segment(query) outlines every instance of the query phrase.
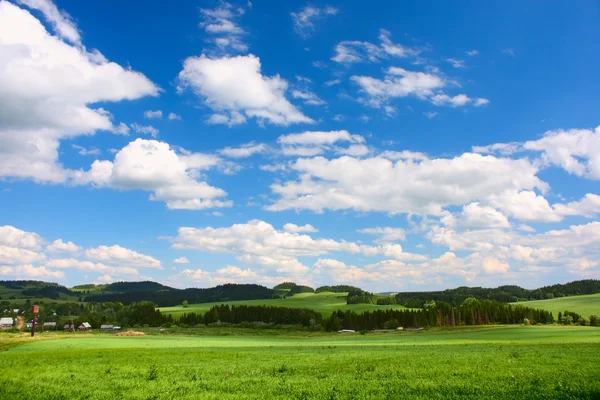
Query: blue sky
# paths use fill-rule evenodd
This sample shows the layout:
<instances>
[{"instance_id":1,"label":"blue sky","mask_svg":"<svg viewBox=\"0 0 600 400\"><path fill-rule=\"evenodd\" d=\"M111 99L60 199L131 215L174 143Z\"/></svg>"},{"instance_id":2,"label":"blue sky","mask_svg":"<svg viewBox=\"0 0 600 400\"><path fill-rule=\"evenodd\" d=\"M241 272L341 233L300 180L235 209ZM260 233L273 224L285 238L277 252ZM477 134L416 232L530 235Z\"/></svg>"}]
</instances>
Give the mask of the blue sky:
<instances>
[{"instance_id":1,"label":"blue sky","mask_svg":"<svg viewBox=\"0 0 600 400\"><path fill-rule=\"evenodd\" d=\"M501 6L484 2L377 2L365 8L364 2L177 2L89 2L36 0L0 0L0 279L39 279L71 284L150 279L178 287L207 287L228 282L274 284L286 280L312 285L347 283L375 291L438 289L459 286L515 284L530 288L570 280L600 277L600 193L600 133L599 122L600 6L592 1L574 7L567 2L504 2Z\"/></svg>"}]
</instances>

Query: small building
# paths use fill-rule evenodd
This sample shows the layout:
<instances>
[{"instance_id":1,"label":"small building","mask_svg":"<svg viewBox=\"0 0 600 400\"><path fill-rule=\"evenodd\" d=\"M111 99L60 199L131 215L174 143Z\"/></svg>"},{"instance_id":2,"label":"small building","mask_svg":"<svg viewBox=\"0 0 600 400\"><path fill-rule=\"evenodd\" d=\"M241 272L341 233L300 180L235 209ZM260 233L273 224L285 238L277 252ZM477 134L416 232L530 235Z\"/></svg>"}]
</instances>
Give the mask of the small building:
<instances>
[{"instance_id":1,"label":"small building","mask_svg":"<svg viewBox=\"0 0 600 400\"><path fill-rule=\"evenodd\" d=\"M20 310L21 309L13 309L12 312L16 314L19 314Z\"/></svg>"},{"instance_id":2,"label":"small building","mask_svg":"<svg viewBox=\"0 0 600 400\"><path fill-rule=\"evenodd\" d=\"M27 322L26 324L26 328L27 328L31 329L33 325L33 322Z\"/></svg>"},{"instance_id":3,"label":"small building","mask_svg":"<svg viewBox=\"0 0 600 400\"><path fill-rule=\"evenodd\" d=\"M345 329L341 329L343 330L339 330L338 333L356 333L356 331L355 330Z\"/></svg>"},{"instance_id":4,"label":"small building","mask_svg":"<svg viewBox=\"0 0 600 400\"><path fill-rule=\"evenodd\" d=\"M113 326L113 330L120 330L123 329L119 326Z\"/></svg>"},{"instance_id":5,"label":"small building","mask_svg":"<svg viewBox=\"0 0 600 400\"><path fill-rule=\"evenodd\" d=\"M114 326L112 325L104 324L106 325L101 325L100 330L101 331L110 331L114 330Z\"/></svg>"},{"instance_id":6,"label":"small building","mask_svg":"<svg viewBox=\"0 0 600 400\"><path fill-rule=\"evenodd\" d=\"M398 327L397 326L396 331L402 331L405 329L402 327Z\"/></svg>"},{"instance_id":7,"label":"small building","mask_svg":"<svg viewBox=\"0 0 600 400\"><path fill-rule=\"evenodd\" d=\"M87 322L83 322L78 328L78 330L83 331L87 331L91 329L91 325Z\"/></svg>"},{"instance_id":8,"label":"small building","mask_svg":"<svg viewBox=\"0 0 600 400\"><path fill-rule=\"evenodd\" d=\"M0 329L5 328L12 328L13 326L14 321L12 317L2 317L4 318L0 318Z\"/></svg>"},{"instance_id":9,"label":"small building","mask_svg":"<svg viewBox=\"0 0 600 400\"><path fill-rule=\"evenodd\" d=\"M57 323L55 322L44 322L42 326L43 330L49 329L53 329L55 330L57 326Z\"/></svg>"},{"instance_id":10,"label":"small building","mask_svg":"<svg viewBox=\"0 0 600 400\"><path fill-rule=\"evenodd\" d=\"M409 331L421 331L424 329L421 327L408 327L404 330Z\"/></svg>"}]
</instances>

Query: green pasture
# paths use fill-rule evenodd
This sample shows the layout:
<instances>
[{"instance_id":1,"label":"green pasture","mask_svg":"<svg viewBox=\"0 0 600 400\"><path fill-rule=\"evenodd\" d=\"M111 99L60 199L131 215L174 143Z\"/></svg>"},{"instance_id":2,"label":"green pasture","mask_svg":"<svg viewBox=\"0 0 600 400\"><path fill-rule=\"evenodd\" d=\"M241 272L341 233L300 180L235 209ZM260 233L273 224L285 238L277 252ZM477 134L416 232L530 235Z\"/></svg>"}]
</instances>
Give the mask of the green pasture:
<instances>
[{"instance_id":1,"label":"green pasture","mask_svg":"<svg viewBox=\"0 0 600 400\"><path fill-rule=\"evenodd\" d=\"M397 309L403 309L404 307L400 305L379 306L374 304L356 304L346 305L346 299L347 293L343 293L322 292L320 293L300 293L287 298L275 299L252 300L191 304L186 308L180 305L172 307L159 307L160 311L171 314L175 317L180 314L193 312L198 313L205 313L211 308L216 305L224 304L233 305L248 305L256 306L261 305L278 307L301 308L306 308L314 310L321 313L326 317L336 310L341 310L345 311L350 310L357 312L369 311L392 308Z\"/></svg>"},{"instance_id":2,"label":"green pasture","mask_svg":"<svg viewBox=\"0 0 600 400\"><path fill-rule=\"evenodd\" d=\"M512 303L530 307L542 309L552 312L555 318L557 318L559 312L564 312L565 310L575 312L584 316L588 317L593 314L600 315L600 293L596 293L598 294L573 296L544 300L528 301L524 302Z\"/></svg>"},{"instance_id":3,"label":"green pasture","mask_svg":"<svg viewBox=\"0 0 600 400\"><path fill-rule=\"evenodd\" d=\"M496 327L408 332L371 333L364 335L278 331L269 335L237 335L233 328L227 336L172 336L116 337L111 334L50 334L34 339L11 335L0 336L0 381L0 398L17 399L344 399L600 399L600 329L587 327L532 326L528 327Z\"/></svg>"}]
</instances>

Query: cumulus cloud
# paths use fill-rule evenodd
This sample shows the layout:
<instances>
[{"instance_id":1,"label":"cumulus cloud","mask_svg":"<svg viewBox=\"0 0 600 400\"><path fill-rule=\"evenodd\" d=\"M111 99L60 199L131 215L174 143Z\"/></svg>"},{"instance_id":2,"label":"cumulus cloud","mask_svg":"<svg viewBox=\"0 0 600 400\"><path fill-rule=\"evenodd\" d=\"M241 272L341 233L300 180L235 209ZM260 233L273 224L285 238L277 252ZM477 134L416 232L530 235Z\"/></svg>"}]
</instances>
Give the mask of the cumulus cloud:
<instances>
[{"instance_id":1,"label":"cumulus cloud","mask_svg":"<svg viewBox=\"0 0 600 400\"><path fill-rule=\"evenodd\" d=\"M144 126L136 123L132 123L134 124L131 124L131 130L132 128L135 132L144 134L148 134L154 138L158 137L159 130L151 125Z\"/></svg>"},{"instance_id":2,"label":"cumulus cloud","mask_svg":"<svg viewBox=\"0 0 600 400\"><path fill-rule=\"evenodd\" d=\"M48 279L60 279L64 277L64 272L60 271L54 271L50 270L43 266L39 267L36 267L30 264L25 265L11 266L0 266L0 276L7 276L11 277L15 279L33 279L37 280Z\"/></svg>"},{"instance_id":3,"label":"cumulus cloud","mask_svg":"<svg viewBox=\"0 0 600 400\"><path fill-rule=\"evenodd\" d=\"M251 142L236 148L231 147L227 147L218 151L221 155L232 158L245 158L268 151L268 146L262 143Z\"/></svg>"},{"instance_id":4,"label":"cumulus cloud","mask_svg":"<svg viewBox=\"0 0 600 400\"><path fill-rule=\"evenodd\" d=\"M172 112L168 114L168 119L171 120L181 120L182 118L181 116L175 113Z\"/></svg>"},{"instance_id":5,"label":"cumulus cloud","mask_svg":"<svg viewBox=\"0 0 600 400\"><path fill-rule=\"evenodd\" d=\"M340 147L333 147L337 143L347 143L351 146L354 144L361 144L366 141L361 135L351 134L344 129L339 131L307 131L299 133L294 133L280 136L277 141L281 146L283 154L290 156L294 155L305 156L312 156L324 153L324 152L334 150L340 151Z\"/></svg>"},{"instance_id":6,"label":"cumulus cloud","mask_svg":"<svg viewBox=\"0 0 600 400\"><path fill-rule=\"evenodd\" d=\"M86 250L85 254L88 259L105 262L111 264L119 264L149 268L162 269L161 262L153 257L141 254L129 249L116 245L111 246L100 246Z\"/></svg>"},{"instance_id":7,"label":"cumulus cloud","mask_svg":"<svg viewBox=\"0 0 600 400\"><path fill-rule=\"evenodd\" d=\"M285 126L296 123L310 123L314 122L311 118L307 117L286 99L285 94L288 88L288 82L277 75L270 78L261 74L261 64L259 58L253 55L232 57L212 58L202 55L198 57L190 57L185 60L183 69L179 74L179 90L190 89L198 96L205 101L206 105L215 111L216 117L208 122L228 124L233 120L241 124L248 118L255 118L260 122L265 122Z\"/></svg>"},{"instance_id":8,"label":"cumulus cloud","mask_svg":"<svg viewBox=\"0 0 600 400\"><path fill-rule=\"evenodd\" d=\"M293 22L295 32L302 36L307 37L315 30L315 23L320 20L324 19L328 16L332 16L336 15L338 11L336 8L328 6L323 8L320 8L311 6L307 6L299 12L292 12L291 15Z\"/></svg>"},{"instance_id":9,"label":"cumulus cloud","mask_svg":"<svg viewBox=\"0 0 600 400\"><path fill-rule=\"evenodd\" d=\"M531 190L535 188L546 190L549 186L537 177L538 168L525 159L507 159L470 153L452 158L426 159L415 163L412 159L401 159L394 161L379 156L363 159L359 159L347 156L329 160L323 157L297 159L290 167L299 174L299 180L271 184L271 190L278 198L274 203L266 208L272 212L289 209L314 211L351 209L357 211L380 211L392 214L405 213L442 216L446 206L465 204L510 190Z\"/></svg>"},{"instance_id":10,"label":"cumulus cloud","mask_svg":"<svg viewBox=\"0 0 600 400\"><path fill-rule=\"evenodd\" d=\"M292 90L292 97L296 99L301 99L304 104L317 106L326 104L326 102L320 98L314 93L308 90Z\"/></svg>"},{"instance_id":11,"label":"cumulus cloud","mask_svg":"<svg viewBox=\"0 0 600 400\"><path fill-rule=\"evenodd\" d=\"M144 112L144 117L148 119L161 119L163 116L163 112L160 110L148 110Z\"/></svg>"},{"instance_id":12,"label":"cumulus cloud","mask_svg":"<svg viewBox=\"0 0 600 400\"><path fill-rule=\"evenodd\" d=\"M71 241L65 242L61 239L57 239L50 244L46 247L46 251L50 253L76 253L81 252L82 248L76 245Z\"/></svg>"},{"instance_id":13,"label":"cumulus cloud","mask_svg":"<svg viewBox=\"0 0 600 400\"><path fill-rule=\"evenodd\" d=\"M235 7L229 3L224 1L219 1L218 5L213 9L200 8L201 20L199 26L204 29L211 42L215 44L217 48L224 52L244 52L248 50L248 46L241 39L246 33L238 24L240 17L245 14L245 9L241 7Z\"/></svg>"},{"instance_id":14,"label":"cumulus cloud","mask_svg":"<svg viewBox=\"0 0 600 400\"><path fill-rule=\"evenodd\" d=\"M89 171L79 172L76 176L75 182L79 184L91 184L97 187L105 187L123 190L143 190L151 192L150 200L164 201L169 209L202 209L220 207L230 207L233 202L226 200L219 200L228 194L221 189L212 186L196 178L202 171L220 164L221 160L217 157L199 153L178 154L166 143L153 140L136 139L118 152L114 157L114 161L102 160L95 160Z\"/></svg>"},{"instance_id":15,"label":"cumulus cloud","mask_svg":"<svg viewBox=\"0 0 600 400\"><path fill-rule=\"evenodd\" d=\"M110 113L100 108L93 109L90 104L102 102L107 103L158 95L160 89L142 74L108 61L98 52L89 52L79 45L80 37L72 22L49 1L28 0L23 3L41 11L56 29L58 36L51 35L38 20L27 11L5 1L0 2L0 119L3 123L0 129L0 140L3 144L0 149L0 176L10 177L57 183L65 182L73 172L60 165L58 149L61 140L81 135L90 135L99 130L113 131L119 128L112 124Z\"/></svg>"},{"instance_id":16,"label":"cumulus cloud","mask_svg":"<svg viewBox=\"0 0 600 400\"><path fill-rule=\"evenodd\" d=\"M174 265L175 264L188 264L191 262L185 257L180 257L173 260Z\"/></svg>"},{"instance_id":17,"label":"cumulus cloud","mask_svg":"<svg viewBox=\"0 0 600 400\"><path fill-rule=\"evenodd\" d=\"M375 235L380 236L374 241L380 243L384 243L398 241L404 241L406 238L406 234L405 230L401 228L387 227L376 227L374 228L369 228L359 229L357 232L371 235Z\"/></svg>"},{"instance_id":18,"label":"cumulus cloud","mask_svg":"<svg viewBox=\"0 0 600 400\"><path fill-rule=\"evenodd\" d=\"M307 232L311 233L318 232L318 229L314 228L311 224L306 224L302 226L291 223L286 223L284 226L284 232L295 233Z\"/></svg>"},{"instance_id":19,"label":"cumulus cloud","mask_svg":"<svg viewBox=\"0 0 600 400\"><path fill-rule=\"evenodd\" d=\"M199 228L179 227L177 236L170 238L173 249L188 249L216 253L228 253L235 254L239 260L250 264L259 265L269 270L288 276L302 276L310 270L297 258L304 257L316 257L335 252L339 252L369 256L383 255L397 259L404 258L415 258L411 255L403 253L401 246L388 244L377 246L360 245L356 243L323 238L315 239L305 234L300 234L297 226L287 225L287 229L280 231L276 229L270 224L260 220L252 220L245 224L235 224L229 227L216 228L210 227ZM300 230L307 232L306 226Z\"/></svg>"},{"instance_id":20,"label":"cumulus cloud","mask_svg":"<svg viewBox=\"0 0 600 400\"><path fill-rule=\"evenodd\" d=\"M357 41L342 41L335 46L335 53L331 60L339 63L348 64L357 63L366 61L377 62L390 56L405 58L403 57L417 56L421 51L417 49L408 47L395 43L391 39L391 33L381 28L379 37L380 43L377 45L369 42Z\"/></svg>"},{"instance_id":21,"label":"cumulus cloud","mask_svg":"<svg viewBox=\"0 0 600 400\"><path fill-rule=\"evenodd\" d=\"M40 250L45 241L39 235L33 232L27 232L10 225L0 226L0 245L6 245L6 246L22 248L32 250Z\"/></svg>"}]
</instances>

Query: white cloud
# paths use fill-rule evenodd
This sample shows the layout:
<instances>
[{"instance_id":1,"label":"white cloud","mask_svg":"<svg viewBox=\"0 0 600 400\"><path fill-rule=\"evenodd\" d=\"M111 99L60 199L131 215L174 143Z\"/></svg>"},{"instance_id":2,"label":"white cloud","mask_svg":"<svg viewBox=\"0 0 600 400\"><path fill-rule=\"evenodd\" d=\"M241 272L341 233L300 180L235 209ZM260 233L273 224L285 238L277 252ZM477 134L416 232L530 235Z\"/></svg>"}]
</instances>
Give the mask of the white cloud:
<instances>
[{"instance_id":1,"label":"white cloud","mask_svg":"<svg viewBox=\"0 0 600 400\"><path fill-rule=\"evenodd\" d=\"M50 253L76 253L81 252L82 248L76 245L71 241L65 242L61 239L57 239L46 247L46 251Z\"/></svg>"},{"instance_id":2,"label":"white cloud","mask_svg":"<svg viewBox=\"0 0 600 400\"><path fill-rule=\"evenodd\" d=\"M43 261L45 258L44 254L35 252L31 250L20 248L0 245L0 265L7 264L30 264L38 262Z\"/></svg>"},{"instance_id":3,"label":"white cloud","mask_svg":"<svg viewBox=\"0 0 600 400\"><path fill-rule=\"evenodd\" d=\"M335 55L330 59L339 63L349 64L362 62L364 61L377 62L390 56L401 57L401 58L418 55L420 51L416 49L408 47L392 42L391 37L391 33L381 28L379 37L380 45L376 45L369 42L355 41L342 41L335 46Z\"/></svg>"},{"instance_id":4,"label":"white cloud","mask_svg":"<svg viewBox=\"0 0 600 400\"><path fill-rule=\"evenodd\" d=\"M72 147L77 150L78 150L78 154L85 156L88 155L98 155L102 152L97 148L93 147L89 148L86 148L86 147L73 144Z\"/></svg>"},{"instance_id":5,"label":"white cloud","mask_svg":"<svg viewBox=\"0 0 600 400\"><path fill-rule=\"evenodd\" d=\"M392 161L379 156L365 159L359 159L346 156L331 160L321 157L299 159L290 167L299 174L299 180L271 184L272 193L280 197L266 209L273 211L291 209L321 212L325 209L335 210L352 209L356 211L380 211L392 214L405 213L442 216L444 207L452 205L462 205L508 191L540 189L545 191L548 186L537 177L538 168L525 159L514 160L466 153L450 159L426 159L415 163L412 159Z\"/></svg>"},{"instance_id":6,"label":"white cloud","mask_svg":"<svg viewBox=\"0 0 600 400\"><path fill-rule=\"evenodd\" d=\"M479 202L474 202L467 205L463 206L462 212L456 216L455 221L452 217L444 220L448 226L448 221L451 221L450 226L455 225L465 229L477 229L500 228L509 228L511 225L506 216L494 208L493 207L483 206Z\"/></svg>"},{"instance_id":7,"label":"white cloud","mask_svg":"<svg viewBox=\"0 0 600 400\"><path fill-rule=\"evenodd\" d=\"M240 146L237 148L227 147L219 151L219 153L227 157L234 158L245 158L253 156L255 154L259 154L268 151L268 146L262 143L251 142Z\"/></svg>"},{"instance_id":8,"label":"white cloud","mask_svg":"<svg viewBox=\"0 0 600 400\"><path fill-rule=\"evenodd\" d=\"M216 114L222 116L219 123L226 123L235 117L235 113L244 118L257 118L259 122L268 122L273 124L286 126L295 123L310 123L315 122L303 114L285 98L285 93L288 88L288 82L279 76L267 77L261 74L261 64L259 58L253 55L232 57L212 58L203 55L199 57L190 57L185 60L183 69L179 74L179 89L191 88L196 95L204 100L209 107L216 111Z\"/></svg>"},{"instance_id":9,"label":"white cloud","mask_svg":"<svg viewBox=\"0 0 600 400\"><path fill-rule=\"evenodd\" d=\"M81 36L78 28L67 13L59 10L53 2L49 0L16 0L20 4L25 5L29 8L39 10L44 16L47 21L52 25L54 30L62 39L66 40L75 45L82 46L81 41Z\"/></svg>"},{"instance_id":10,"label":"white cloud","mask_svg":"<svg viewBox=\"0 0 600 400\"><path fill-rule=\"evenodd\" d=\"M180 120L182 119L181 116L175 113L172 112L168 114L168 119L171 120Z\"/></svg>"},{"instance_id":11,"label":"white cloud","mask_svg":"<svg viewBox=\"0 0 600 400\"><path fill-rule=\"evenodd\" d=\"M466 54L470 56L475 56L479 54L479 51L474 49L475 50L467 51L466 50Z\"/></svg>"},{"instance_id":12,"label":"white cloud","mask_svg":"<svg viewBox=\"0 0 600 400\"><path fill-rule=\"evenodd\" d=\"M150 110L148 110L144 112L144 117L148 119L161 119L163 116L163 112L160 110L154 110L156 111Z\"/></svg>"},{"instance_id":13,"label":"white cloud","mask_svg":"<svg viewBox=\"0 0 600 400\"><path fill-rule=\"evenodd\" d=\"M317 106L318 105L323 105L327 103L320 98L314 93L307 90L293 90L292 93L293 98L298 99L302 99L304 104Z\"/></svg>"},{"instance_id":14,"label":"white cloud","mask_svg":"<svg viewBox=\"0 0 600 400\"><path fill-rule=\"evenodd\" d=\"M35 267L29 264L27 265L21 265L12 267L0 266L0 275L10 276L16 279L20 279L33 278L37 280L50 278L51 279L60 279L64 277L64 272L60 271L52 271L42 266L40 267Z\"/></svg>"},{"instance_id":15,"label":"white cloud","mask_svg":"<svg viewBox=\"0 0 600 400\"><path fill-rule=\"evenodd\" d=\"M445 94L437 94L431 97L431 102L436 105L448 105L452 107L462 107L472 103L474 106L478 107L483 106L489 104L489 100L484 98L477 98L473 99L464 94L460 94L453 97L451 97Z\"/></svg>"},{"instance_id":16,"label":"white cloud","mask_svg":"<svg viewBox=\"0 0 600 400\"><path fill-rule=\"evenodd\" d=\"M514 49L510 48L507 48L502 50L503 53L510 56L515 57L515 54Z\"/></svg>"},{"instance_id":17,"label":"white cloud","mask_svg":"<svg viewBox=\"0 0 600 400\"><path fill-rule=\"evenodd\" d=\"M185 257L180 257L173 260L174 265L175 264L188 264L191 262Z\"/></svg>"},{"instance_id":18,"label":"white cloud","mask_svg":"<svg viewBox=\"0 0 600 400\"><path fill-rule=\"evenodd\" d=\"M336 15L338 11L336 8L330 7L319 8L310 6L306 6L304 9L298 12L292 12L291 15L294 25L294 30L300 35L306 37L310 35L315 29L315 22L326 18L327 16Z\"/></svg>"},{"instance_id":19,"label":"white cloud","mask_svg":"<svg viewBox=\"0 0 600 400\"><path fill-rule=\"evenodd\" d=\"M465 61L463 60L452 58L447 58L446 61L452 65L455 68L459 69L466 68Z\"/></svg>"},{"instance_id":20,"label":"white cloud","mask_svg":"<svg viewBox=\"0 0 600 400\"><path fill-rule=\"evenodd\" d=\"M139 273L135 266L121 265L118 261L116 262L117 266L112 266L101 263L96 263L88 261L82 261L72 258L65 258L61 259L52 259L45 263L45 267L60 269L73 269L88 273L111 274L115 276L139 277Z\"/></svg>"},{"instance_id":21,"label":"white cloud","mask_svg":"<svg viewBox=\"0 0 600 400\"><path fill-rule=\"evenodd\" d=\"M335 252L342 252L352 254L363 254L367 256L383 255L395 258L413 258L417 255L404 254L400 245L387 245L376 246L360 245L352 242L338 241L331 239L314 239L309 235L276 230L272 225L260 220L252 220L245 224L236 224L229 227L216 228L210 227L199 228L179 227L177 237L170 238L173 249L191 249L201 251L217 253L234 253L239 260L251 264L260 265L270 270L289 276L299 276L307 273L309 269L298 260L299 257L316 257Z\"/></svg>"},{"instance_id":22,"label":"white cloud","mask_svg":"<svg viewBox=\"0 0 600 400\"><path fill-rule=\"evenodd\" d=\"M120 264L130 266L134 266L146 268L162 269L161 262L158 260L150 256L141 254L129 249L116 245L111 246L100 246L86 250L85 254L88 259L105 262L109 264Z\"/></svg>"},{"instance_id":23,"label":"white cloud","mask_svg":"<svg viewBox=\"0 0 600 400\"><path fill-rule=\"evenodd\" d=\"M282 151L284 155L289 155L312 156L321 154L327 151L335 150L339 152L350 151L365 153L363 148L352 148L353 144L361 144L366 141L361 135L351 134L344 129L339 131L307 131L300 133L294 133L280 136L277 141L282 147ZM341 142L345 142L351 145L348 149L342 149L338 147L333 147L333 145Z\"/></svg>"},{"instance_id":24,"label":"white cloud","mask_svg":"<svg viewBox=\"0 0 600 400\"><path fill-rule=\"evenodd\" d=\"M91 184L98 187L108 187L123 190L134 190L139 189L152 192L150 200L164 201L169 209L201 209L217 207L230 207L233 202L218 199L226 196L227 192L196 179L200 172L223 163L218 157L197 153L178 154L166 143L153 140L136 139L118 152L112 162L107 160L95 160L89 171L78 173L74 182L81 184Z\"/></svg>"},{"instance_id":25,"label":"white cloud","mask_svg":"<svg viewBox=\"0 0 600 400\"><path fill-rule=\"evenodd\" d=\"M509 264L501 262L495 258L489 257L484 259L483 263L483 267L484 271L490 274L503 273L507 272L510 268Z\"/></svg>"},{"instance_id":26,"label":"white cloud","mask_svg":"<svg viewBox=\"0 0 600 400\"><path fill-rule=\"evenodd\" d=\"M437 112L433 112L429 111L431 112L426 112L422 113L429 119L432 119L439 115L439 113Z\"/></svg>"},{"instance_id":27,"label":"white cloud","mask_svg":"<svg viewBox=\"0 0 600 400\"><path fill-rule=\"evenodd\" d=\"M28 12L3 0L0 4L0 78L0 119L2 123L0 130L0 141L4 144L0 149L0 176L58 183L66 181L72 172L63 168L58 160L59 156L58 148L61 140L81 135L90 135L99 130L116 131L106 110L90 108L90 104L102 102L107 103L137 99L146 95L156 96L160 90L142 74L107 61L97 52L88 52L81 46L71 45L48 33L42 24ZM63 14L56 14L49 1L26 1L43 12L62 35L77 42L77 36L68 33L68 21Z\"/></svg>"},{"instance_id":28,"label":"white cloud","mask_svg":"<svg viewBox=\"0 0 600 400\"><path fill-rule=\"evenodd\" d=\"M525 142L522 147L526 150L542 152L542 157L544 162L549 165L555 165L561 167L571 174L578 176L596 180L600 179L600 126L593 131L590 129L578 129L549 131L545 133L541 139Z\"/></svg>"},{"instance_id":29,"label":"white cloud","mask_svg":"<svg viewBox=\"0 0 600 400\"><path fill-rule=\"evenodd\" d=\"M401 228L385 227L377 227L373 228L369 228L359 229L357 232L371 235L375 235L379 236L377 240L374 241L377 243L385 243L397 241L404 241L406 238L406 234L405 230Z\"/></svg>"},{"instance_id":30,"label":"white cloud","mask_svg":"<svg viewBox=\"0 0 600 400\"><path fill-rule=\"evenodd\" d=\"M491 194L489 202L492 206L500 209L508 215L521 221L558 222L563 218L555 212L545 198L531 190L523 190L518 192L513 190L510 190L505 192L497 194Z\"/></svg>"},{"instance_id":31,"label":"white cloud","mask_svg":"<svg viewBox=\"0 0 600 400\"><path fill-rule=\"evenodd\" d=\"M6 245L6 246L22 248L32 250L40 250L42 245L44 244L44 241L37 233L24 231L13 226L5 225L0 227L0 245Z\"/></svg>"},{"instance_id":32,"label":"white cloud","mask_svg":"<svg viewBox=\"0 0 600 400\"><path fill-rule=\"evenodd\" d=\"M308 224L301 226L291 223L286 223L284 226L284 231L286 232L293 233L310 232L315 233L313 232L318 232L318 229L314 228L312 225Z\"/></svg>"},{"instance_id":33,"label":"white cloud","mask_svg":"<svg viewBox=\"0 0 600 400\"><path fill-rule=\"evenodd\" d=\"M588 193L580 200L571 202L567 204L555 204L553 207L556 212L557 213L564 216L568 216L579 215L589 217L591 218L600 213L600 196L595 194Z\"/></svg>"},{"instance_id":34,"label":"white cloud","mask_svg":"<svg viewBox=\"0 0 600 400\"><path fill-rule=\"evenodd\" d=\"M220 1L216 7L212 9L200 9L201 17L200 27L204 29L210 40L222 51L226 52L231 51L240 52L244 52L248 50L248 46L242 41L242 36L246 33L238 24L238 20L245 12L244 8L234 6L224 1Z\"/></svg>"},{"instance_id":35,"label":"white cloud","mask_svg":"<svg viewBox=\"0 0 600 400\"><path fill-rule=\"evenodd\" d=\"M325 82L325 86L333 86L341 83L341 80L339 79L334 79Z\"/></svg>"},{"instance_id":36,"label":"white cloud","mask_svg":"<svg viewBox=\"0 0 600 400\"><path fill-rule=\"evenodd\" d=\"M138 133L148 134L155 138L158 136L159 130L151 125L145 126L140 125L136 123L132 123L134 124L131 124L131 129Z\"/></svg>"}]
</instances>

